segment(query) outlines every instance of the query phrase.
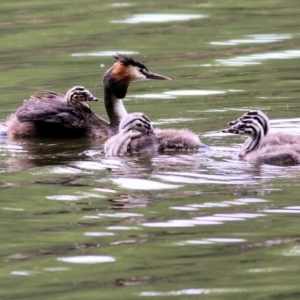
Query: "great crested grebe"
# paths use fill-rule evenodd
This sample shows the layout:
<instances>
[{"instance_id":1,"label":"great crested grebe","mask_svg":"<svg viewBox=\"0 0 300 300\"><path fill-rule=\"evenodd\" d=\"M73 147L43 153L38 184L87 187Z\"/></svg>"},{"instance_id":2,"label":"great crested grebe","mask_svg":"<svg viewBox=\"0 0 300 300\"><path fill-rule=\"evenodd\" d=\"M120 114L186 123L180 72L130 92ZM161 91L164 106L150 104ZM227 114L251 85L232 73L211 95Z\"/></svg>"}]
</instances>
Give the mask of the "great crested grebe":
<instances>
[{"instance_id":1,"label":"great crested grebe","mask_svg":"<svg viewBox=\"0 0 300 300\"><path fill-rule=\"evenodd\" d=\"M170 80L168 77L150 72L144 64L124 55L118 54L114 56L115 62L113 66L105 72L103 77L104 91L104 103L109 120L108 122L94 113L88 105L84 104L80 101L63 101L64 97L54 92L45 92L37 96L31 96L14 114L10 116L5 124L7 135L11 137L80 137L84 136L105 138L117 134L120 122L127 114L122 100L125 96L130 83L136 81L149 79Z\"/></svg>"},{"instance_id":2,"label":"great crested grebe","mask_svg":"<svg viewBox=\"0 0 300 300\"><path fill-rule=\"evenodd\" d=\"M242 149L239 153L239 158L247 161L251 163L257 163L277 165L295 165L300 164L300 143L282 143L272 142L266 143L264 140L264 129L261 125L258 120L249 118L238 122L230 128L222 130L222 132L236 134L245 135L249 137Z\"/></svg>"},{"instance_id":3,"label":"great crested grebe","mask_svg":"<svg viewBox=\"0 0 300 300\"><path fill-rule=\"evenodd\" d=\"M264 135L264 139L262 140L261 147L263 147L266 145L276 145L295 144L299 144L300 146L300 136L298 136L286 133L280 132L269 134L270 130L270 123L269 119L265 113L260 110L252 110L247 112L243 115L237 119L228 123L228 125L234 125L238 123L239 122L248 120L253 119L257 121L261 126L263 129ZM244 142L247 143L248 141Z\"/></svg>"},{"instance_id":4,"label":"great crested grebe","mask_svg":"<svg viewBox=\"0 0 300 300\"><path fill-rule=\"evenodd\" d=\"M202 147L209 149L206 145L202 144L197 135L186 129L166 129L162 130L158 129L153 129L149 118L142 113L133 113L127 115L120 124L119 133L106 141L104 149L105 147L106 156L117 156L128 153L153 153L175 151L187 151L196 150ZM135 130L139 132L132 133L131 130Z\"/></svg>"}]
</instances>

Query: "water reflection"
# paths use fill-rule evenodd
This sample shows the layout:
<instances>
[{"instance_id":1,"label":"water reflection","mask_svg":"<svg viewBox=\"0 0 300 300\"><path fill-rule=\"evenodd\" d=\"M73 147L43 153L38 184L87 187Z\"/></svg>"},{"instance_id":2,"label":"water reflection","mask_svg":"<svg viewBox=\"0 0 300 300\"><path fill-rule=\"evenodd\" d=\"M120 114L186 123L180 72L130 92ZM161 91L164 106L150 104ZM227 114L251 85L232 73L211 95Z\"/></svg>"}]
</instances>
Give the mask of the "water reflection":
<instances>
[{"instance_id":1,"label":"water reflection","mask_svg":"<svg viewBox=\"0 0 300 300\"><path fill-rule=\"evenodd\" d=\"M113 182L123 188L135 190L158 190L169 189L173 189L181 187L181 185L175 185L167 184L151 180L132 178L115 178L117 179L112 179Z\"/></svg>"},{"instance_id":2,"label":"water reflection","mask_svg":"<svg viewBox=\"0 0 300 300\"><path fill-rule=\"evenodd\" d=\"M45 197L49 200L64 201L77 201L84 198L85 197L80 196L70 195L57 195L55 196L49 196Z\"/></svg>"},{"instance_id":3,"label":"water reflection","mask_svg":"<svg viewBox=\"0 0 300 300\"><path fill-rule=\"evenodd\" d=\"M290 134L293 134L300 135L300 125L299 127L300 122L300 118L291 118L289 119L282 119L270 120L271 128L270 132L273 133L277 132L284 131Z\"/></svg>"},{"instance_id":4,"label":"water reflection","mask_svg":"<svg viewBox=\"0 0 300 300\"><path fill-rule=\"evenodd\" d=\"M151 123L154 125L169 124L176 124L182 122L194 121L196 119L188 118L171 118L167 119L159 119L156 121Z\"/></svg>"},{"instance_id":5,"label":"water reflection","mask_svg":"<svg viewBox=\"0 0 300 300\"><path fill-rule=\"evenodd\" d=\"M125 231L130 230L138 230L141 228L134 226L110 226L106 228L108 229L107 230Z\"/></svg>"},{"instance_id":6,"label":"water reflection","mask_svg":"<svg viewBox=\"0 0 300 300\"><path fill-rule=\"evenodd\" d=\"M237 56L232 58L226 59L219 59L215 60L221 65L230 66L240 66L253 65L257 65L262 63L262 61L270 59L290 59L299 58L300 56L300 50L286 50L284 51L277 52L273 52L258 54L254 54L242 56Z\"/></svg>"},{"instance_id":7,"label":"water reflection","mask_svg":"<svg viewBox=\"0 0 300 300\"><path fill-rule=\"evenodd\" d=\"M217 132L238 112L244 112L254 107L265 109L277 120L272 120L272 131L288 131L299 135L299 40L299 7L296 0L277 2L271 0L251 1L213 1L206 3L176 1L128 2L78 1L78 5L68 5L60 9L46 1L33 10L23 1L10 2L2 13L5 32L2 50L3 92L1 113L3 118L18 106L15 102L24 91L52 87L64 88L78 82L100 82L90 71L117 51L130 55L138 53L152 57L167 74L178 74L169 87L159 90L149 89L149 81L134 88L127 102L131 111L149 111L149 116L163 127L187 127L199 133L211 148L209 153L183 153L148 156L128 156L117 159L104 159L103 146L95 140L35 141L0 142L0 171L2 238L0 245L2 278L1 298L8 299L60 299L113 299L150 297L187 299L192 298L234 299L261 298L297 299L300 248L298 244L299 194L299 167L283 168L268 166L254 166L237 160L236 153L244 139L227 137ZM47 21L55 26L42 27L24 23L33 19L44 20L45 12ZM209 18L190 18L189 12L210 14ZM155 14L139 15L143 12L175 12L175 16ZM247 35L252 32L274 32L273 35ZM211 45L209 41L231 43L227 46ZM109 255L109 262L103 265L102 255ZM288 29L291 35L277 34ZM279 266L278 271L271 272L273 266ZM275 59L267 64L259 65L269 59ZM195 67L200 68L194 78ZM179 20L176 13L186 18ZM122 23L109 23L115 19Z\"/></svg>"},{"instance_id":8,"label":"water reflection","mask_svg":"<svg viewBox=\"0 0 300 300\"><path fill-rule=\"evenodd\" d=\"M277 209L270 209L264 210L264 212L269 213L274 213L291 214L300 214L300 207L291 207L293 208L285 207L287 208Z\"/></svg>"},{"instance_id":9,"label":"water reflection","mask_svg":"<svg viewBox=\"0 0 300 300\"><path fill-rule=\"evenodd\" d=\"M219 288L208 289L198 288L200 289L194 288L190 288L192 289L187 289L164 292L146 291L140 293L140 296L151 297L171 296L192 295L204 295L218 293L216 294L223 293L229 293L244 292L245 290L246 289L242 289L224 288L225 289Z\"/></svg>"},{"instance_id":10,"label":"water reflection","mask_svg":"<svg viewBox=\"0 0 300 300\"><path fill-rule=\"evenodd\" d=\"M171 95L165 94L142 94L140 95L130 95L126 97L131 98L138 98L155 99L172 99L177 98Z\"/></svg>"},{"instance_id":11,"label":"water reflection","mask_svg":"<svg viewBox=\"0 0 300 300\"><path fill-rule=\"evenodd\" d=\"M115 51L100 51L96 52L80 53L74 53L70 55L74 57L89 56L97 56L110 57L116 54L117 53L121 53L125 55L132 55L139 54L139 52L133 51L113 50Z\"/></svg>"},{"instance_id":12,"label":"water reflection","mask_svg":"<svg viewBox=\"0 0 300 300\"><path fill-rule=\"evenodd\" d=\"M45 268L42 270L49 272L57 272L66 271L70 271L71 269L72 268L62 267L53 267L49 268Z\"/></svg>"},{"instance_id":13,"label":"water reflection","mask_svg":"<svg viewBox=\"0 0 300 300\"><path fill-rule=\"evenodd\" d=\"M252 35L247 35L245 39L233 39L226 41L220 41L210 42L210 44L215 45L226 46L230 46L242 44L255 44L260 43L258 44L265 43L270 43L279 42L287 39L291 39L293 35L287 34L256 34Z\"/></svg>"},{"instance_id":14,"label":"water reflection","mask_svg":"<svg viewBox=\"0 0 300 300\"><path fill-rule=\"evenodd\" d=\"M88 232L84 233L84 235L89 236L99 237L102 236L113 236L114 234L115 233L107 232Z\"/></svg>"},{"instance_id":15,"label":"water reflection","mask_svg":"<svg viewBox=\"0 0 300 300\"><path fill-rule=\"evenodd\" d=\"M81 168L79 169L96 170L104 170L108 168L113 169L118 169L123 166L119 164L118 165L118 161L114 161L113 163L109 163L107 164L102 162L92 161L79 161L77 162L76 163L76 167Z\"/></svg>"},{"instance_id":16,"label":"water reflection","mask_svg":"<svg viewBox=\"0 0 300 300\"><path fill-rule=\"evenodd\" d=\"M226 93L225 91L209 90L177 90L173 91L164 92L164 94L176 96L202 96L209 95L222 94Z\"/></svg>"},{"instance_id":17,"label":"water reflection","mask_svg":"<svg viewBox=\"0 0 300 300\"><path fill-rule=\"evenodd\" d=\"M144 214L131 213L125 212L122 212L118 213L111 214L103 213L99 213L98 215L102 217L106 217L119 218L138 217L142 217L143 215Z\"/></svg>"},{"instance_id":18,"label":"water reflection","mask_svg":"<svg viewBox=\"0 0 300 300\"><path fill-rule=\"evenodd\" d=\"M99 263L114 262L115 260L116 259L110 256L89 255L87 255L85 256L78 256L62 257L58 257L57 260L63 262L79 264L92 264Z\"/></svg>"},{"instance_id":19,"label":"water reflection","mask_svg":"<svg viewBox=\"0 0 300 300\"><path fill-rule=\"evenodd\" d=\"M11 274L12 275L24 276L28 276L32 274L31 272L23 270L19 270L17 271L12 271Z\"/></svg>"},{"instance_id":20,"label":"water reflection","mask_svg":"<svg viewBox=\"0 0 300 300\"><path fill-rule=\"evenodd\" d=\"M75 174L82 173L82 171L76 168L74 168L70 166L56 166L58 167L53 167L50 171L50 173L57 174Z\"/></svg>"},{"instance_id":21,"label":"water reflection","mask_svg":"<svg viewBox=\"0 0 300 300\"><path fill-rule=\"evenodd\" d=\"M144 22L147 23L158 23L163 22L184 21L188 21L194 19L198 19L205 18L208 16L197 14L137 14L132 17L128 18L124 20L114 20L110 22L115 23L119 23L136 24Z\"/></svg>"},{"instance_id":22,"label":"water reflection","mask_svg":"<svg viewBox=\"0 0 300 300\"><path fill-rule=\"evenodd\" d=\"M142 223L143 226L148 227L168 228L177 227L192 227L198 225L220 225L225 222L240 221L245 221L249 219L254 219L263 217L267 216L262 213L237 212L239 213L217 213L209 215L203 215L198 217L193 214L193 217L188 219L175 219L169 220L162 222L146 222ZM249 205L255 203L262 203L267 202L266 200L257 198L243 198L232 201L226 201L213 203L193 204L188 204L184 206L179 207L173 206L169 208L182 211L192 212L200 209L203 213L203 209L213 208L215 207L222 208L226 208L232 206L241 206Z\"/></svg>"},{"instance_id":23,"label":"water reflection","mask_svg":"<svg viewBox=\"0 0 300 300\"><path fill-rule=\"evenodd\" d=\"M113 7L127 7L131 5L132 4L128 3L123 2L125 3L121 3L115 2L117 3L111 3L110 5Z\"/></svg>"},{"instance_id":24,"label":"water reflection","mask_svg":"<svg viewBox=\"0 0 300 300\"><path fill-rule=\"evenodd\" d=\"M207 239L195 240L189 240L177 243L177 245L183 245L181 246L190 245L210 245L216 243L239 243L246 242L246 240L241 238L205 238Z\"/></svg>"},{"instance_id":25,"label":"water reflection","mask_svg":"<svg viewBox=\"0 0 300 300\"><path fill-rule=\"evenodd\" d=\"M300 256L300 246L293 246L291 249L284 251L283 256Z\"/></svg>"},{"instance_id":26,"label":"water reflection","mask_svg":"<svg viewBox=\"0 0 300 300\"><path fill-rule=\"evenodd\" d=\"M217 175L205 174L201 174L182 172L161 172L161 174L153 175L152 178L157 178L164 181L169 182L181 183L198 184L212 183L213 184L255 184L252 178L247 174L239 176L233 176L229 178L224 177L224 174Z\"/></svg>"},{"instance_id":27,"label":"water reflection","mask_svg":"<svg viewBox=\"0 0 300 300\"><path fill-rule=\"evenodd\" d=\"M3 210L18 211L24 211L24 209L22 208L16 208L6 207L2 207Z\"/></svg>"},{"instance_id":28,"label":"water reflection","mask_svg":"<svg viewBox=\"0 0 300 300\"><path fill-rule=\"evenodd\" d=\"M281 272L285 269L283 268L269 267L271 268L263 268L249 269L249 273L264 273L277 272Z\"/></svg>"}]
</instances>

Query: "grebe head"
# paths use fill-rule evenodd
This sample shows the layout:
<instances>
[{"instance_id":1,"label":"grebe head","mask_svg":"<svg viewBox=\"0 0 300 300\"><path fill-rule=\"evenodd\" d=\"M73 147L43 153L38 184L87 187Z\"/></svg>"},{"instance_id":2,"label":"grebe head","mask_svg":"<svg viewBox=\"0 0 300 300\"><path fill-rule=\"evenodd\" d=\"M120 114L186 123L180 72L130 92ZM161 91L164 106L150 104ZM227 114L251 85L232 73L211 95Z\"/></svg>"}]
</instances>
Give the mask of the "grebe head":
<instances>
[{"instance_id":1,"label":"grebe head","mask_svg":"<svg viewBox=\"0 0 300 300\"><path fill-rule=\"evenodd\" d=\"M140 62L135 60L131 57L126 56L121 54L117 54L113 56L115 60L114 69L114 70L113 74L116 76L127 77L129 78L131 82L136 81L149 79L166 80L171 80L171 78L156 73L150 72L144 64Z\"/></svg>"},{"instance_id":2,"label":"grebe head","mask_svg":"<svg viewBox=\"0 0 300 300\"><path fill-rule=\"evenodd\" d=\"M66 100L69 101L77 102L92 101L98 101L98 98L94 97L90 91L85 88L81 86L75 86L69 90L66 94Z\"/></svg>"},{"instance_id":3,"label":"grebe head","mask_svg":"<svg viewBox=\"0 0 300 300\"><path fill-rule=\"evenodd\" d=\"M142 63L133 59L133 58L121 54L117 54L113 56L115 60L114 65L110 69L106 71L103 77L103 83L105 87L111 89L116 97L120 99L124 98L127 92L128 87L131 82L136 81L151 79L164 80L171 80L170 78L156 73L150 72L146 66Z\"/></svg>"},{"instance_id":4,"label":"grebe head","mask_svg":"<svg viewBox=\"0 0 300 300\"><path fill-rule=\"evenodd\" d=\"M155 134L151 122L147 116L142 113L132 113L127 115L121 122L119 127L120 131L123 130L129 131L131 130L135 130L147 135L153 135Z\"/></svg>"}]
</instances>

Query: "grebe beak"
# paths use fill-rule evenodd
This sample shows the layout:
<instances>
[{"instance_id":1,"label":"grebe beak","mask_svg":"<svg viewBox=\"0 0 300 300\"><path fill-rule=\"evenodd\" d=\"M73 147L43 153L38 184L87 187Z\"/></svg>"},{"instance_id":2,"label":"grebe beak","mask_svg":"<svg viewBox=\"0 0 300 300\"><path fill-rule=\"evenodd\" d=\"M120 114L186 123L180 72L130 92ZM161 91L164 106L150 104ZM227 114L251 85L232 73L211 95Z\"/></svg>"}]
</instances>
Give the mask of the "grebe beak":
<instances>
[{"instance_id":1,"label":"grebe beak","mask_svg":"<svg viewBox=\"0 0 300 300\"><path fill-rule=\"evenodd\" d=\"M150 79L165 80L171 80L171 78L167 77L166 76L151 72L147 71L144 71L143 73L146 77Z\"/></svg>"}]
</instances>

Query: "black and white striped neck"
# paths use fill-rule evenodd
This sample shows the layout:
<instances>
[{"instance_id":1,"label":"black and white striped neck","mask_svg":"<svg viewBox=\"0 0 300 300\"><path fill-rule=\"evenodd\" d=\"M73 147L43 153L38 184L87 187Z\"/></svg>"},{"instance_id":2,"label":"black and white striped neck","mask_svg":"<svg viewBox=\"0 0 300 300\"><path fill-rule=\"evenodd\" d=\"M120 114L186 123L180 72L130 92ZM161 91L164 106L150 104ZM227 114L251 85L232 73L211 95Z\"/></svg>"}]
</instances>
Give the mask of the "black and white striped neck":
<instances>
[{"instance_id":1,"label":"black and white striped neck","mask_svg":"<svg viewBox=\"0 0 300 300\"><path fill-rule=\"evenodd\" d=\"M248 136L250 137L250 141L244 146L243 150L247 151L245 152L250 152L260 148L260 146L264 137L264 131L262 127L258 121L254 119L250 119L239 123L237 125L233 125L238 128L236 128L239 134Z\"/></svg>"}]
</instances>

